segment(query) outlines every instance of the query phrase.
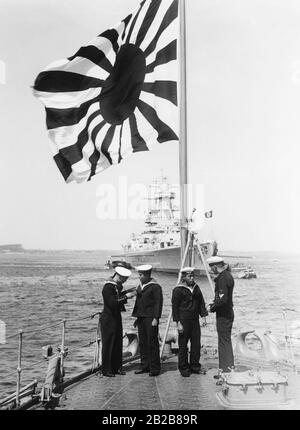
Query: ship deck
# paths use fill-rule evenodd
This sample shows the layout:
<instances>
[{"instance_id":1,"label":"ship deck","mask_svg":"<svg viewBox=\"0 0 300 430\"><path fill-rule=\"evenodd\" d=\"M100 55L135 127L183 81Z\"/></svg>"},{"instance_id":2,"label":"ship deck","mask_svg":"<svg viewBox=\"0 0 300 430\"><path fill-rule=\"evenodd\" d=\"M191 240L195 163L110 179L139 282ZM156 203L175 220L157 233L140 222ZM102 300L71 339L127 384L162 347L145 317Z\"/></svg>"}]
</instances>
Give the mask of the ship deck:
<instances>
[{"instance_id":1,"label":"ship deck","mask_svg":"<svg viewBox=\"0 0 300 430\"><path fill-rule=\"evenodd\" d=\"M177 357L173 356L162 363L162 370L160 375L156 377L151 377L147 374L134 375L134 371L139 368L139 361L123 366L126 372L124 376L117 375L113 378L103 377L100 372L90 376L66 389L61 398L57 409L62 410L182 410L224 409L219 403L215 395L218 390L213 376L216 372L217 367L214 363L204 364L208 371L206 375L192 375L188 378L181 377L177 367ZM33 409L44 409L39 406Z\"/></svg>"},{"instance_id":2,"label":"ship deck","mask_svg":"<svg viewBox=\"0 0 300 430\"><path fill-rule=\"evenodd\" d=\"M65 389L55 409L60 410L153 410L159 411L168 410L217 410L232 409L221 404L216 395L223 388L216 385L216 381L213 377L217 372L217 361L207 357L201 360L207 371L207 375L192 375L188 378L181 377L177 367L177 356L172 356L162 363L162 373L156 377L151 377L147 374L135 375L134 371L140 367L138 361L125 365L126 375L112 378L103 377L100 372L87 377ZM293 401L289 409L300 409L300 385L298 376L289 383L290 396ZM279 404L266 409L283 409ZM45 409L40 404L32 408L37 410ZM239 366L238 370L245 370L245 366ZM254 409L265 409L263 406Z\"/></svg>"}]
</instances>

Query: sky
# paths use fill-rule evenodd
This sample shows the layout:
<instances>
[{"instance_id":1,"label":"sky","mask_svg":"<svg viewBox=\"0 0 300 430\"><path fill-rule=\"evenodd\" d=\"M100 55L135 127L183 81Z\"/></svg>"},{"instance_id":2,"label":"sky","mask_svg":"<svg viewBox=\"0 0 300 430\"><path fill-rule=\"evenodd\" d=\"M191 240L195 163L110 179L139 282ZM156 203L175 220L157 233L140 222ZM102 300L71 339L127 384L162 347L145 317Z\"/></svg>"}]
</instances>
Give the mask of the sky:
<instances>
[{"instance_id":1,"label":"sky","mask_svg":"<svg viewBox=\"0 0 300 430\"><path fill-rule=\"evenodd\" d=\"M213 234L221 250L300 252L299 156L300 124L300 4L298 0L187 0L188 149L189 182L194 185L202 184L204 191L204 203L201 210L213 210ZM99 219L99 207L104 184L111 185L120 194L119 184L127 181L129 191L134 184L148 184L163 171L171 183L179 183L178 142L167 143L149 153L136 154L96 176L92 182L81 184L65 184L52 159L45 124L44 108L33 95L31 87L37 75L51 62L71 55L101 32L115 25L138 6L138 0L15 0L0 0L0 182L1 186L0 243L22 243L25 248L62 249L119 249L133 231L142 231L144 221L129 218Z\"/></svg>"}]
</instances>

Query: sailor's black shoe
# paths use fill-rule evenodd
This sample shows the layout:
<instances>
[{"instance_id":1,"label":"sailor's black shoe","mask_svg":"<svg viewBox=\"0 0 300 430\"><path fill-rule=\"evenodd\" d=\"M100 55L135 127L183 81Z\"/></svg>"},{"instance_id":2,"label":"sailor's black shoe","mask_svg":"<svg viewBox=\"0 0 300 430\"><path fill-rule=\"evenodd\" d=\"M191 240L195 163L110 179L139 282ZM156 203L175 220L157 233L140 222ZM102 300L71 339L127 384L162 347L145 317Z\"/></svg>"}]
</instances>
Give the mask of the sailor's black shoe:
<instances>
[{"instance_id":1,"label":"sailor's black shoe","mask_svg":"<svg viewBox=\"0 0 300 430\"><path fill-rule=\"evenodd\" d=\"M201 369L191 369L191 373L195 374L206 375L207 372L206 371L204 368L199 368Z\"/></svg>"},{"instance_id":2,"label":"sailor's black shoe","mask_svg":"<svg viewBox=\"0 0 300 430\"><path fill-rule=\"evenodd\" d=\"M159 375L161 373L157 372L151 372L150 371L149 376L154 377Z\"/></svg>"},{"instance_id":3,"label":"sailor's black shoe","mask_svg":"<svg viewBox=\"0 0 300 430\"><path fill-rule=\"evenodd\" d=\"M108 377L115 377L115 374L114 374L110 372L106 372L102 373L103 376Z\"/></svg>"},{"instance_id":4,"label":"sailor's black shoe","mask_svg":"<svg viewBox=\"0 0 300 430\"><path fill-rule=\"evenodd\" d=\"M118 370L118 371L113 373L116 375L120 375L122 376L126 375L126 372L124 370Z\"/></svg>"},{"instance_id":5,"label":"sailor's black shoe","mask_svg":"<svg viewBox=\"0 0 300 430\"><path fill-rule=\"evenodd\" d=\"M180 374L181 372L181 376L186 377L190 377L191 373L188 371L181 371Z\"/></svg>"},{"instance_id":6,"label":"sailor's black shoe","mask_svg":"<svg viewBox=\"0 0 300 430\"><path fill-rule=\"evenodd\" d=\"M138 369L140 370L136 370L134 373L138 375L139 374L148 373L149 371L150 370L142 369Z\"/></svg>"},{"instance_id":7,"label":"sailor's black shoe","mask_svg":"<svg viewBox=\"0 0 300 430\"><path fill-rule=\"evenodd\" d=\"M216 375L214 375L213 378L215 379L219 379L220 377L220 375L218 374Z\"/></svg>"}]
</instances>

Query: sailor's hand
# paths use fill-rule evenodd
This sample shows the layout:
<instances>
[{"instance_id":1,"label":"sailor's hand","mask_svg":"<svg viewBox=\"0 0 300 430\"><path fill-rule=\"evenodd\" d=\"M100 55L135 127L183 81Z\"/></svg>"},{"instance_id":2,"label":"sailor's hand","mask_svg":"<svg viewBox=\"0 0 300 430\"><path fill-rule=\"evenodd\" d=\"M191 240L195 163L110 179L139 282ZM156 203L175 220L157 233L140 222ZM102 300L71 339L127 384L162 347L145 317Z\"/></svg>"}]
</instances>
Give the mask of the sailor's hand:
<instances>
[{"instance_id":1,"label":"sailor's hand","mask_svg":"<svg viewBox=\"0 0 300 430\"><path fill-rule=\"evenodd\" d=\"M155 327L158 325L158 321L155 317L152 321L152 326Z\"/></svg>"},{"instance_id":2,"label":"sailor's hand","mask_svg":"<svg viewBox=\"0 0 300 430\"><path fill-rule=\"evenodd\" d=\"M136 296L136 292L134 292L136 291L132 292L126 294L127 299L128 299L132 298Z\"/></svg>"},{"instance_id":3,"label":"sailor's hand","mask_svg":"<svg viewBox=\"0 0 300 430\"><path fill-rule=\"evenodd\" d=\"M182 323L179 321L177 324L177 329L179 333L180 334L181 334L185 331L184 330Z\"/></svg>"},{"instance_id":4,"label":"sailor's hand","mask_svg":"<svg viewBox=\"0 0 300 430\"><path fill-rule=\"evenodd\" d=\"M208 326L207 325L207 321L205 316L203 319L202 317L202 322L201 326L204 327Z\"/></svg>"}]
</instances>

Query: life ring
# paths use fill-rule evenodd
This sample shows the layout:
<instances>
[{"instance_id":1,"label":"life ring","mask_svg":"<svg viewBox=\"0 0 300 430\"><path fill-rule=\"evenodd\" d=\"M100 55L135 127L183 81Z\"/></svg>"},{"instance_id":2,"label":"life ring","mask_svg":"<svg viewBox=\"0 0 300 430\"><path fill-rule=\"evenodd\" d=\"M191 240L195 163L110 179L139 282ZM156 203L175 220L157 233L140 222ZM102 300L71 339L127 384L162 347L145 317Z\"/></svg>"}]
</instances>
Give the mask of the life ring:
<instances>
[{"instance_id":1,"label":"life ring","mask_svg":"<svg viewBox=\"0 0 300 430\"><path fill-rule=\"evenodd\" d=\"M235 355L237 355L249 359L273 361L277 361L281 359L281 355L278 344L274 337L268 333L261 331L250 330L252 331L246 331L238 334L236 341L235 350ZM260 341L261 347L259 350L254 350L249 347L246 342L246 336L251 334Z\"/></svg>"},{"instance_id":2,"label":"life ring","mask_svg":"<svg viewBox=\"0 0 300 430\"><path fill-rule=\"evenodd\" d=\"M138 336L136 332L132 331L129 331L124 333L123 339L127 339L127 346L125 340L125 344L123 347L123 360L125 359L132 358L138 355L139 353L139 345Z\"/></svg>"},{"instance_id":3,"label":"life ring","mask_svg":"<svg viewBox=\"0 0 300 430\"><path fill-rule=\"evenodd\" d=\"M166 338L165 343L163 350L163 356L168 356L172 354L172 344L178 345L178 331L172 331L168 333Z\"/></svg>"}]
</instances>

